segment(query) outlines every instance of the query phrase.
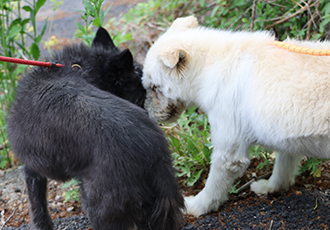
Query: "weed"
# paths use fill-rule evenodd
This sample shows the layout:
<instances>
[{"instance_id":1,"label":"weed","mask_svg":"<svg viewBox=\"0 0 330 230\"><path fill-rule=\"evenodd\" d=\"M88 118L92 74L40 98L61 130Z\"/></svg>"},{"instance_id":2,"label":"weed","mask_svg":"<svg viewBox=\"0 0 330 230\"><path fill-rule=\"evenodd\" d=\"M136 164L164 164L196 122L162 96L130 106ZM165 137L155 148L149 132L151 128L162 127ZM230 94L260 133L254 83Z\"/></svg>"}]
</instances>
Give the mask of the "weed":
<instances>
[{"instance_id":1,"label":"weed","mask_svg":"<svg viewBox=\"0 0 330 230\"><path fill-rule=\"evenodd\" d=\"M236 184L232 185L229 191L230 194L237 194L239 192L240 188L238 188L238 184L239 185L241 181L238 181Z\"/></svg>"},{"instance_id":2,"label":"weed","mask_svg":"<svg viewBox=\"0 0 330 230\"><path fill-rule=\"evenodd\" d=\"M316 178L321 176L321 167L319 167L320 164L325 162L327 160L324 158L313 158L307 157L305 161L304 160L304 165L300 167L299 174L303 173L304 172L310 171L310 175L311 175Z\"/></svg>"},{"instance_id":3,"label":"weed","mask_svg":"<svg viewBox=\"0 0 330 230\"><path fill-rule=\"evenodd\" d=\"M76 10L81 13L82 13L81 17L86 25L83 25L78 22L76 22L76 23L78 30L75 36L81 38L89 45L91 45L92 41L95 36L95 34L91 32L91 27L94 26L99 27L103 25L105 19L105 15L108 13L111 8L111 5L105 12L102 6L104 0L83 0L83 6L84 4L85 11L81 10Z\"/></svg>"},{"instance_id":4,"label":"weed","mask_svg":"<svg viewBox=\"0 0 330 230\"><path fill-rule=\"evenodd\" d=\"M193 186L200 177L203 171L207 169L210 163L210 157L213 147L210 136L210 129L207 116L194 108L191 108L183 113L178 121L178 123L171 127L163 127L163 128L167 134L173 152L174 164L178 171L177 176L180 177L186 176L186 181L187 186Z\"/></svg>"},{"instance_id":5,"label":"weed","mask_svg":"<svg viewBox=\"0 0 330 230\"><path fill-rule=\"evenodd\" d=\"M36 30L36 15L41 7L45 2L45 0L26 2L27 5L22 6L20 1L1 0L0 3L0 54L1 56L22 58L27 59L33 58L38 59L40 54L39 45L47 25L47 18L39 35ZM16 85L20 74L28 67L24 65L17 65L10 63L0 62L0 168L2 169L10 165L10 159L9 152L10 146L7 140L6 127L5 121L10 105L14 98ZM28 12L30 16L27 18L23 18L22 13L23 11ZM32 42L31 46L28 46L26 40L28 39Z\"/></svg>"},{"instance_id":6,"label":"weed","mask_svg":"<svg viewBox=\"0 0 330 230\"><path fill-rule=\"evenodd\" d=\"M267 171L270 171L270 164L273 164L274 162L275 153L274 152L272 153L259 145L255 145L249 149L250 157L253 158L258 158L260 161L256 168L260 170L262 170L265 166L267 169Z\"/></svg>"},{"instance_id":7,"label":"weed","mask_svg":"<svg viewBox=\"0 0 330 230\"><path fill-rule=\"evenodd\" d=\"M80 197L79 188L79 181L75 179L71 179L70 181L64 183L61 189L68 189L65 194L64 197L65 198L64 203L69 201L72 200L79 201Z\"/></svg>"}]
</instances>

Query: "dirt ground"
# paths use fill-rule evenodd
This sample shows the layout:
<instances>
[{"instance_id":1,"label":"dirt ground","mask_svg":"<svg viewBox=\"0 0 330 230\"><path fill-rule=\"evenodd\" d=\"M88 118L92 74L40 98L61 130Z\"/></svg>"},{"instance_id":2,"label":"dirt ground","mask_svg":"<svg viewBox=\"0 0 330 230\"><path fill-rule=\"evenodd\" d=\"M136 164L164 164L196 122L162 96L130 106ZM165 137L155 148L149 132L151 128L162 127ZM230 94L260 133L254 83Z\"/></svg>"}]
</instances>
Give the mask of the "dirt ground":
<instances>
[{"instance_id":1,"label":"dirt ground","mask_svg":"<svg viewBox=\"0 0 330 230\"><path fill-rule=\"evenodd\" d=\"M315 178L307 173L302 174L296 178L296 183L289 191L285 191L275 194L260 197L250 191L249 187L238 194L230 194L228 200L216 211L197 218L190 216L185 216L182 225L182 230L191 229L329 229L330 219L329 215L330 207L330 191L329 187L330 175L330 161L322 164L321 169L321 177ZM6 230L15 229L29 229L28 203L27 199L25 186L22 173L22 166L3 171L5 170L0 170L0 230L2 224ZM48 186L48 199L49 211L54 222L56 229L91 229L87 218L82 209L79 201L72 201L64 202L64 194L67 190L61 188L64 183L53 181L49 181ZM240 187L252 180L255 175L259 176L267 174L267 170L258 171L255 166L259 164L258 159L253 159L251 165L244 176L237 181L241 181L238 187ZM182 192L187 195L196 194L203 187L207 173L205 173L202 180L193 187L189 188L182 185Z\"/></svg>"}]
</instances>

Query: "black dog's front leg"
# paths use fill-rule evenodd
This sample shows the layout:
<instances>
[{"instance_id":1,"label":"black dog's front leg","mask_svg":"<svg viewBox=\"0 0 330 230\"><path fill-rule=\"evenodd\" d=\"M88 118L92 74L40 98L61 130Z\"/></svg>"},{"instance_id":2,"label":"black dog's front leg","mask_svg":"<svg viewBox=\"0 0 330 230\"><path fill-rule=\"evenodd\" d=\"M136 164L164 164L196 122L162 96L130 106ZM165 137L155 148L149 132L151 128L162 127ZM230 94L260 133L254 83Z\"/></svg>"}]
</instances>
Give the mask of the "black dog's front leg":
<instances>
[{"instance_id":1,"label":"black dog's front leg","mask_svg":"<svg viewBox=\"0 0 330 230\"><path fill-rule=\"evenodd\" d=\"M47 179L43 177L39 174L25 167L24 169L25 173L25 178L27 189L29 199L31 223L32 223L31 229L42 230L49 230L53 229L52 222L48 212L47 203Z\"/></svg>"}]
</instances>

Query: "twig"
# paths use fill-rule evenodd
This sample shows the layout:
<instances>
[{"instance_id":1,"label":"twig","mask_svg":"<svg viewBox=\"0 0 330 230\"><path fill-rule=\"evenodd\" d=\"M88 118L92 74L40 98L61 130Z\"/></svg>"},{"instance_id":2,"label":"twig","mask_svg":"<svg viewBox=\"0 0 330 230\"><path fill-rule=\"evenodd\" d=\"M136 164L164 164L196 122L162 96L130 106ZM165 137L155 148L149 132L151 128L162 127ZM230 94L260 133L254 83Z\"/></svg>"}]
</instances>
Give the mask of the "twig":
<instances>
[{"instance_id":1,"label":"twig","mask_svg":"<svg viewBox=\"0 0 330 230\"><path fill-rule=\"evenodd\" d=\"M291 0L296 3L296 5L300 6L300 8L304 7L298 2L294 0ZM304 3L305 3L305 2L304 1ZM307 2L307 4L308 4L308 3Z\"/></svg>"},{"instance_id":2,"label":"twig","mask_svg":"<svg viewBox=\"0 0 330 230\"><path fill-rule=\"evenodd\" d=\"M308 19L307 27L307 31L306 40L309 40L310 39L311 29L312 24L314 24L315 28L316 26L316 24L314 20L317 16L318 12L318 10L320 3L321 2L317 1L318 3L314 12L312 13L310 9L308 9L310 17L309 21Z\"/></svg>"},{"instance_id":3,"label":"twig","mask_svg":"<svg viewBox=\"0 0 330 230\"><path fill-rule=\"evenodd\" d=\"M65 230L75 222L71 221L69 225L64 228L63 230Z\"/></svg>"},{"instance_id":4,"label":"twig","mask_svg":"<svg viewBox=\"0 0 330 230\"><path fill-rule=\"evenodd\" d=\"M318 199L316 197L315 206L313 209L316 210L318 206Z\"/></svg>"},{"instance_id":5,"label":"twig","mask_svg":"<svg viewBox=\"0 0 330 230\"><path fill-rule=\"evenodd\" d=\"M255 178L254 178L248 182L246 183L238 189L237 194L238 194L244 191L255 181L257 181L261 179L268 179L270 176L272 172L268 172L270 173L267 173L259 177Z\"/></svg>"},{"instance_id":6,"label":"twig","mask_svg":"<svg viewBox=\"0 0 330 230\"><path fill-rule=\"evenodd\" d=\"M257 0L255 0L253 1L252 14L251 27L251 31L253 31L254 26L255 16L256 6Z\"/></svg>"},{"instance_id":7,"label":"twig","mask_svg":"<svg viewBox=\"0 0 330 230\"><path fill-rule=\"evenodd\" d=\"M244 13L241 14L228 28L229 29L230 29L245 15L250 9L251 11L252 6L251 6L247 8Z\"/></svg>"},{"instance_id":8,"label":"twig","mask_svg":"<svg viewBox=\"0 0 330 230\"><path fill-rule=\"evenodd\" d=\"M175 126L162 126L160 127L168 130L170 130L176 127L178 125L173 125Z\"/></svg>"},{"instance_id":9,"label":"twig","mask_svg":"<svg viewBox=\"0 0 330 230\"><path fill-rule=\"evenodd\" d=\"M196 14L202 11L206 11L210 9L211 9L219 3L212 3L210 4L204 8L201 8L195 11L194 10L194 14Z\"/></svg>"},{"instance_id":10,"label":"twig","mask_svg":"<svg viewBox=\"0 0 330 230\"><path fill-rule=\"evenodd\" d=\"M299 10L285 18L283 18L270 25L266 26L266 29L269 29L277 25L289 20L294 17L305 11L310 8L316 5L319 1L314 2L313 4L309 5L312 1L313 0L309 0L306 6L305 6Z\"/></svg>"},{"instance_id":11,"label":"twig","mask_svg":"<svg viewBox=\"0 0 330 230\"><path fill-rule=\"evenodd\" d=\"M150 22L149 21L146 25L150 27L151 28L152 28L156 29L160 31L166 31L164 30L166 29L155 26Z\"/></svg>"},{"instance_id":12,"label":"twig","mask_svg":"<svg viewBox=\"0 0 330 230\"><path fill-rule=\"evenodd\" d=\"M13 212L11 216L8 217L8 218L4 223L0 229L1 230L3 229L6 224L14 215L18 207L16 207Z\"/></svg>"},{"instance_id":13,"label":"twig","mask_svg":"<svg viewBox=\"0 0 330 230\"><path fill-rule=\"evenodd\" d=\"M272 228L272 226L274 221L272 220L271 219L269 230L273 229Z\"/></svg>"}]
</instances>

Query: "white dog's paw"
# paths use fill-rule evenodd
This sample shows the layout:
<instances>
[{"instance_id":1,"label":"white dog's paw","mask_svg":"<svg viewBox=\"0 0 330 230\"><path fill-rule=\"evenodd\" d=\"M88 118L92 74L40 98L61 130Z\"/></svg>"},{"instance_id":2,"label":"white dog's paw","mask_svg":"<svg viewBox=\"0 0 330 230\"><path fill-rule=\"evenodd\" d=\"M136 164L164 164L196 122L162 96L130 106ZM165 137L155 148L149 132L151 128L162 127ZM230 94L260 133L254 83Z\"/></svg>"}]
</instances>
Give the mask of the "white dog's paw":
<instances>
[{"instance_id":1,"label":"white dog's paw","mask_svg":"<svg viewBox=\"0 0 330 230\"><path fill-rule=\"evenodd\" d=\"M194 197L194 196L185 197L186 213L187 214L192 215L196 217L218 209L221 202L220 201L216 201L212 202L212 201L208 199L201 193Z\"/></svg>"},{"instance_id":2,"label":"white dog's paw","mask_svg":"<svg viewBox=\"0 0 330 230\"><path fill-rule=\"evenodd\" d=\"M274 176L273 176L268 180L266 180L262 179L252 183L250 187L252 191L256 193L261 195L264 194L277 192L283 190L288 190L295 182L294 178L290 179L291 178L281 178Z\"/></svg>"},{"instance_id":3,"label":"white dog's paw","mask_svg":"<svg viewBox=\"0 0 330 230\"><path fill-rule=\"evenodd\" d=\"M269 192L270 192L270 188L268 187L269 181L264 179L260 179L260 180L253 182L250 187L251 191L255 192L257 194L261 194L259 195L266 194Z\"/></svg>"},{"instance_id":4,"label":"white dog's paw","mask_svg":"<svg viewBox=\"0 0 330 230\"><path fill-rule=\"evenodd\" d=\"M205 206L205 202L204 202L200 199L197 198L199 197L190 196L189 197L185 197L186 213L187 214L192 215L196 217L197 217L208 212L208 207Z\"/></svg>"}]
</instances>

